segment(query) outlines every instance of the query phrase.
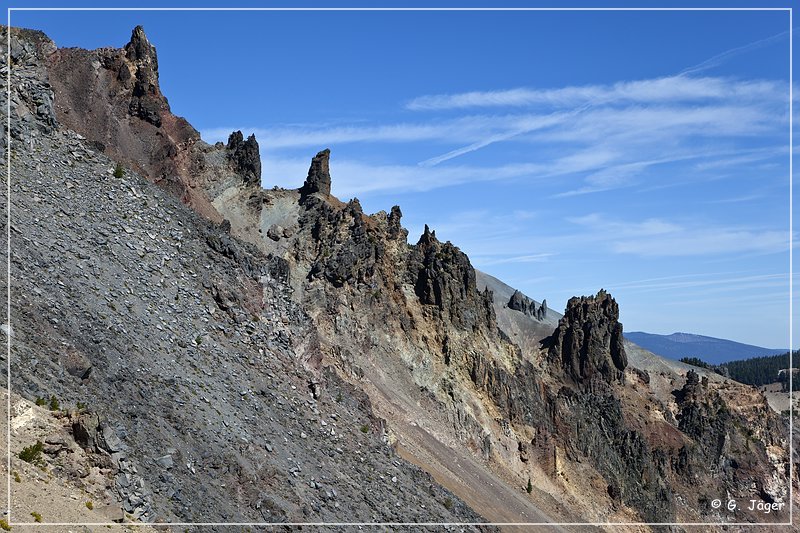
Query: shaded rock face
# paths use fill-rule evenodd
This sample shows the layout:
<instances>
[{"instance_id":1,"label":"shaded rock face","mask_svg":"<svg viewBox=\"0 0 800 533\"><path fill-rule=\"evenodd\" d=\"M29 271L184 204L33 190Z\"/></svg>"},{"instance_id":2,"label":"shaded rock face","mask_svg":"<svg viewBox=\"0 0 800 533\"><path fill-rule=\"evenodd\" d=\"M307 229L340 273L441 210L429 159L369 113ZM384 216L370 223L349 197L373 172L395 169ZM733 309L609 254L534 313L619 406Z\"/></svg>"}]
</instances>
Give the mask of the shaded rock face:
<instances>
[{"instance_id":1,"label":"shaded rock face","mask_svg":"<svg viewBox=\"0 0 800 533\"><path fill-rule=\"evenodd\" d=\"M708 389L708 381L706 377L700 380L696 372L691 370L687 372L685 385L679 390L674 392L679 407L679 411L676 416L678 423L678 428L701 446L686 446L681 450L680 459L676 464L679 470L683 470L690 474L694 469L691 464L700 461L716 463L722 455L728 439L728 428L732 422L731 413L723 399L716 393Z\"/></svg>"},{"instance_id":2,"label":"shaded rock face","mask_svg":"<svg viewBox=\"0 0 800 533\"><path fill-rule=\"evenodd\" d=\"M10 108L11 116L11 136L20 139L29 137L32 132L50 133L59 126L53 103L54 98L47 71L42 67L43 60L55 51L55 44L41 32L14 28L10 32L4 27L0 32L3 42L8 42L10 46L10 54L9 65L20 75L19 80L10 86L11 96ZM0 137L5 147L6 130L4 127ZM4 78L1 83L5 86L6 81Z\"/></svg>"},{"instance_id":3,"label":"shaded rock face","mask_svg":"<svg viewBox=\"0 0 800 533\"><path fill-rule=\"evenodd\" d=\"M158 62L155 48L148 40L141 25L137 26L133 30L130 42L124 48L126 58L130 61L130 65L113 61L109 65L118 66L118 79L124 84L132 83L132 95L129 107L130 113L158 127L162 126L161 113L170 112L165 99L161 94L158 82ZM131 67L136 70L131 76Z\"/></svg>"},{"instance_id":4,"label":"shaded rock face","mask_svg":"<svg viewBox=\"0 0 800 533\"><path fill-rule=\"evenodd\" d=\"M622 324L618 321L619 311L616 301L602 289L595 297L571 298L555 332L542 343L547 346L550 360L559 363L567 375L577 383L584 384L597 377L607 382L622 381L627 363L627 358L623 345Z\"/></svg>"},{"instance_id":5,"label":"shaded rock face","mask_svg":"<svg viewBox=\"0 0 800 533\"><path fill-rule=\"evenodd\" d=\"M462 367L478 390L485 391L492 399L495 404L511 423L528 425L532 427L546 426L552 428L551 420L553 415L552 406L549 402L543 386L536 371L530 363L521 364L513 374L478 352L471 352L463 356Z\"/></svg>"},{"instance_id":6,"label":"shaded rock face","mask_svg":"<svg viewBox=\"0 0 800 533\"><path fill-rule=\"evenodd\" d=\"M783 501L787 498L788 487L786 483L775 483L775 474L766 462L757 458L769 455L767 447L779 448L788 445L779 435L785 434L775 416L769 410L757 425L732 409L716 390L709 386L708 379L690 370L687 374L685 383L681 389L673 391L679 409L676 416L679 429L691 440L670 457L670 465L674 472L689 479L706 479L712 475L713 482L723 487L728 494L742 494L768 502ZM761 432L761 438L754 437Z\"/></svg>"},{"instance_id":7,"label":"shaded rock face","mask_svg":"<svg viewBox=\"0 0 800 533\"><path fill-rule=\"evenodd\" d=\"M722 453L726 438L726 427L730 422L730 413L726 404L719 396L708 391L708 379L703 377L703 383L699 379L697 373L691 370L687 373L685 386L676 394L680 410L677 416L679 429L695 440L703 443L704 455L708 458L718 458Z\"/></svg>"},{"instance_id":8,"label":"shaded rock face","mask_svg":"<svg viewBox=\"0 0 800 533\"><path fill-rule=\"evenodd\" d=\"M547 315L547 305L546 300L543 300L541 306L537 306L535 302L524 295L519 290L515 290L507 304L509 308L523 313L537 320L542 321Z\"/></svg>"},{"instance_id":9,"label":"shaded rock face","mask_svg":"<svg viewBox=\"0 0 800 533\"><path fill-rule=\"evenodd\" d=\"M243 176L245 186L261 186L261 162L258 142L256 140L255 135L250 135L245 141L241 131L235 131L229 137L227 145L228 157L235 171Z\"/></svg>"},{"instance_id":10,"label":"shaded rock face","mask_svg":"<svg viewBox=\"0 0 800 533\"><path fill-rule=\"evenodd\" d=\"M584 391L576 392L563 387L553 402L555 434L563 442L568 459L580 461L587 457L596 469L603 475L609 486L609 492L626 504L638 510L645 522L673 522L675 518L674 498L668 484L668 463L663 453L652 449L640 433L629 427L624 418L621 403L613 394Z\"/></svg>"},{"instance_id":11,"label":"shaded rock face","mask_svg":"<svg viewBox=\"0 0 800 533\"><path fill-rule=\"evenodd\" d=\"M403 228L401 224L402 213L399 206L395 205L391 209L390 213L387 218L388 228L388 234L391 239L404 241L407 239L408 231Z\"/></svg>"},{"instance_id":12,"label":"shaded rock face","mask_svg":"<svg viewBox=\"0 0 800 533\"><path fill-rule=\"evenodd\" d=\"M321 243L329 243L327 236L334 233L343 226L348 227L347 240L331 254L328 248L323 247L319 261L314 264L310 273L311 278L321 273L324 278L336 287L340 287L347 283L369 283L375 272L377 263L383 258L384 248L380 241L371 236L359 202L355 198L341 211L328 211L329 217L315 226L315 234Z\"/></svg>"},{"instance_id":13,"label":"shaded rock face","mask_svg":"<svg viewBox=\"0 0 800 533\"><path fill-rule=\"evenodd\" d=\"M357 197L344 204L331 197L330 150L326 149L318 153L312 159L304 185L299 190L302 209L299 221L300 233L293 239L297 257L310 257L307 280L324 279L336 289L346 286L366 286L370 293L377 295L385 288L392 292L397 286L396 261L405 261L405 245L408 232L401 225L402 212L398 206L394 206L388 216L384 211L374 215L365 214ZM393 263L389 265L388 249L393 249L392 259ZM402 257L395 256L399 248Z\"/></svg>"},{"instance_id":14,"label":"shaded rock face","mask_svg":"<svg viewBox=\"0 0 800 533\"><path fill-rule=\"evenodd\" d=\"M530 300L522 294L519 290L515 290L510 299L508 303L508 307L514 310L527 313L530 305Z\"/></svg>"},{"instance_id":15,"label":"shaded rock face","mask_svg":"<svg viewBox=\"0 0 800 533\"><path fill-rule=\"evenodd\" d=\"M572 361L568 358L566 368L559 365L550 377L527 361L517 365L512 373L497 362L477 352L460 354L450 351L449 355L480 391L484 391L508 422L516 429L529 428L525 433L535 435L534 439L517 443L521 462L534 460L554 477L556 469L552 463L553 447L563 450L564 460L574 463L588 462L604 477L612 499L637 510L645 522L675 522L677 486L683 495L701 485L732 494L747 495L767 501L782 501L786 496L779 485L768 481L775 472L770 470L766 447L778 442L770 438L757 440L749 435L748 420L734 415L719 394L710 389L707 379L690 371L682 388L674 392L678 408L677 419L672 422L675 433L684 435L681 447L671 448L662 444L660 432L647 433L647 422L642 426L631 421L632 412L620 401L618 378L607 380L602 368L613 365L615 373L623 371L614 364L610 344L590 342L585 345L585 362L577 361L577 369L594 368L594 373L584 375L584 380L572 378L583 386L553 389L551 379L562 382L564 373L570 374ZM592 331L607 319L606 331L614 332L613 318L618 316L609 296L602 293L596 297L573 300L566 311L567 322L591 339ZM781 435L774 416L766 416L769 435ZM705 512L709 504L702 504L703 493L693 505ZM587 362L595 362L593 367L587 367Z\"/></svg>"},{"instance_id":16,"label":"shaded rock face","mask_svg":"<svg viewBox=\"0 0 800 533\"><path fill-rule=\"evenodd\" d=\"M346 204L335 205L328 201L330 186L330 176L328 163L329 151L325 149L313 158L305 184L300 190L301 195L300 202L304 207L299 220L301 231L294 241L297 256L310 256L310 267L306 277L310 280L322 278L338 289L347 284L377 286L373 278L379 268L379 263L384 259L388 237L386 233L388 218L380 225L371 217L365 215L359 201L355 198Z\"/></svg>"},{"instance_id":17,"label":"shaded rock face","mask_svg":"<svg viewBox=\"0 0 800 533\"><path fill-rule=\"evenodd\" d=\"M445 317L458 327L476 329L482 325L493 329L496 323L492 303L492 294L488 289L481 294L477 289L475 272L466 255L449 242L441 243L426 225L424 232L408 259L408 276L421 303L437 307Z\"/></svg>"},{"instance_id":18,"label":"shaded rock face","mask_svg":"<svg viewBox=\"0 0 800 533\"><path fill-rule=\"evenodd\" d=\"M330 158L330 150L326 149L319 152L312 160L307 177L304 184L300 189L301 196L304 197L316 193L320 193L326 196L330 195L331 187L331 178L329 166Z\"/></svg>"},{"instance_id":19,"label":"shaded rock face","mask_svg":"<svg viewBox=\"0 0 800 533\"><path fill-rule=\"evenodd\" d=\"M402 211L395 205L388 214L365 215L357 198L343 205L330 197L329 150L324 150L313 157L305 183L300 190L300 203L304 207L299 222L300 228L311 228L309 241L297 236L298 255L307 254L310 244L312 257L307 279L324 279L335 288L346 286L366 286L371 294L392 294L398 298L403 299L400 287L406 284L412 288L420 303L438 310L438 317L445 321L446 325L471 331L482 327L488 331L496 329L491 293L477 291L475 272L466 255L449 242L441 243L427 226L418 243L410 248L406 242L408 232L401 225Z\"/></svg>"},{"instance_id":20,"label":"shaded rock face","mask_svg":"<svg viewBox=\"0 0 800 533\"><path fill-rule=\"evenodd\" d=\"M620 501L640 511L647 522L673 522L675 514L672 496L667 483L664 458L651 450L642 436L626 424L620 402L609 389L596 391L584 390L574 391L565 387L557 391L550 389L543 383L541 374L527 361L517 366L513 374L481 354L473 352L465 355L462 366L478 389L485 391L508 421L516 427L529 426L537 436L531 441L517 443L522 457L535 456L538 463L547 469L550 463L550 475L556 475L551 461L554 445L565 450L569 460L579 462L587 459L604 477Z\"/></svg>"},{"instance_id":21,"label":"shaded rock face","mask_svg":"<svg viewBox=\"0 0 800 533\"><path fill-rule=\"evenodd\" d=\"M546 299L543 299L541 306L537 309L536 314L536 318L541 321L547 317L547 311L548 311Z\"/></svg>"}]
</instances>

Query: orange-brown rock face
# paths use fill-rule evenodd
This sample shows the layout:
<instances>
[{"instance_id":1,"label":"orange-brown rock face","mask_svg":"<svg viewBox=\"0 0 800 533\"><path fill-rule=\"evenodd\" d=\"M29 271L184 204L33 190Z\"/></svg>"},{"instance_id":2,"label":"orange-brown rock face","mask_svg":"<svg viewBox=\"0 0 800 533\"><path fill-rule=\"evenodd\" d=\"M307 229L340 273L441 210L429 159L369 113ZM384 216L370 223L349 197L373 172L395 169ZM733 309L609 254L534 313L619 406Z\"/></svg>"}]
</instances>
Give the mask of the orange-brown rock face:
<instances>
[{"instance_id":1,"label":"orange-brown rock face","mask_svg":"<svg viewBox=\"0 0 800 533\"><path fill-rule=\"evenodd\" d=\"M104 48L91 51L73 48L58 49L48 57L49 76L54 91L56 115L62 125L83 135L112 158L141 173L179 197L182 201L210 219L218 222L223 219L214 208L197 180L203 169L205 159L195 145L200 141L200 135L186 120L171 113L169 105L159 88L156 49L148 40L140 25L132 31L131 41L122 49Z\"/></svg>"}]
</instances>

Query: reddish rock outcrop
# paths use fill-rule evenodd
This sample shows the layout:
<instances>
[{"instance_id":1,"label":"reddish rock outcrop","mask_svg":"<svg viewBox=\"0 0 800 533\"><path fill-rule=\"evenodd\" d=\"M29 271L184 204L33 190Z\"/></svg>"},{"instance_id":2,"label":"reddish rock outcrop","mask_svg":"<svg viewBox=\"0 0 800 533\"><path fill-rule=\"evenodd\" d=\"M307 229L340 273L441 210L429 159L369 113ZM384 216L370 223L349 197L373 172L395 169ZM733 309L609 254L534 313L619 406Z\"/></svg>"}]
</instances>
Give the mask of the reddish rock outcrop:
<instances>
[{"instance_id":1,"label":"reddish rock outcrop","mask_svg":"<svg viewBox=\"0 0 800 533\"><path fill-rule=\"evenodd\" d=\"M204 150L214 149L201 141L199 133L184 119L173 114L166 98L160 91L156 48L149 42L141 25L133 30L130 42L121 49L105 48L90 51L76 48L57 49L48 56L48 68L54 94L56 117L62 125L83 135L97 148L115 160L147 177L169 191L205 217L219 223L223 218L212 205L204 187L203 178L206 165ZM254 137L228 148L231 171L242 174L245 184L260 182L260 163L257 144Z\"/></svg>"}]
</instances>

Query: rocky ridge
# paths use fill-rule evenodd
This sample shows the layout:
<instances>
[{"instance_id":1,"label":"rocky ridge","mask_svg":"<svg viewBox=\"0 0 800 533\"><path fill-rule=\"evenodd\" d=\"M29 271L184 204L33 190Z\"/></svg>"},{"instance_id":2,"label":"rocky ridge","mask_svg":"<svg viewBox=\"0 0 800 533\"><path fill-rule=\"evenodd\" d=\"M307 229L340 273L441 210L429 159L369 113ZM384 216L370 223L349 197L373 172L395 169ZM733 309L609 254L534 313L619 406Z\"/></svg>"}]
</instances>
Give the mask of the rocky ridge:
<instances>
[{"instance_id":1,"label":"rocky ridge","mask_svg":"<svg viewBox=\"0 0 800 533\"><path fill-rule=\"evenodd\" d=\"M518 311L535 318L540 321L544 320L547 316L547 306L546 299L542 301L541 305L537 307L537 303L521 293L520 291L516 290L512 295L507 304L508 308Z\"/></svg>"},{"instance_id":2,"label":"rocky ridge","mask_svg":"<svg viewBox=\"0 0 800 533\"><path fill-rule=\"evenodd\" d=\"M560 500L571 508L562 515L574 521L764 520L757 514L725 516L706 505L713 493L786 502L786 425L763 404L737 405L738 385L711 383L703 394L689 375L686 394L662 394L675 375L651 375L628 364L616 302L603 291L592 297L571 299L556 329L538 349L524 348L498 326L498 317L512 308L534 323L547 318L522 297L511 297L505 310L488 290L479 291L475 272L466 256L453 244L440 242L428 227L415 245L408 245L399 207L368 216L356 198L344 203L332 196L330 151L324 149L313 158L305 184L298 190L262 190L254 179L257 144L235 133L227 145L211 147L199 140L171 145L166 163L157 152L140 150L126 156L155 183L196 184L191 198L177 186L165 189L213 221L227 220L202 230L196 246L209 246L243 277L205 286L209 300L197 299L191 306L216 306L232 320L233 339L250 335L243 308L251 313L254 275L283 295L272 307L298 310L279 321L270 321L249 347L214 350L218 360L229 361L233 352L248 360L247 352L265 344L288 361L300 361L311 380L311 395L340 386L363 392L383 420L386 440L398 446L431 452L445 442L450 454L467 453L504 481L497 498L508 498L531 477L536 480L532 503L550 502L539 486L576 495ZM63 78L54 83L56 109L93 142L116 135L106 123L87 130L82 108L67 90L87 67L76 63L72 76L62 65L104 57L131 59L120 51L105 49L93 52L73 51L48 55L48 75ZM118 105L118 93L103 94L109 86L96 86L98 102L106 102L124 128L137 129L153 147L164 140L147 128L167 129L180 121L159 104L160 127L143 119L136 107ZM165 176L159 170L188 159L197 162L191 173ZM505 517L502 509L476 508L488 518ZM429 462L419 460L438 480L448 477ZM131 48L149 50L135 30ZM292 344L279 335L283 330L289 339L312 337L310 343ZM202 254L206 252L181 247L181 255ZM155 352L171 354L169 345L155 348ZM453 484L467 498L471 489ZM766 518L777 521L784 516L777 512ZM204 227L194 219L184 227ZM202 382L210 388L215 375ZM698 494L698 482L708 489Z\"/></svg>"},{"instance_id":3,"label":"rocky ridge","mask_svg":"<svg viewBox=\"0 0 800 533\"><path fill-rule=\"evenodd\" d=\"M12 196L2 200L12 213L12 382L28 400L54 397L64 406L84 405L83 415L68 427L73 441L103 462L110 497L129 516L148 522L201 521L303 522L386 521L481 522L481 518L415 466L398 457L386 443L384 423L373 414L368 397L319 364L319 344L313 323L292 298L286 260L269 256L229 234L229 225L212 223L180 203L176 197L128 168L121 177L114 173L116 163L85 137L46 121L50 113L29 112L50 90L46 80L53 75L40 51L53 49L46 40L30 41L26 32L13 30L15 62L12 69ZM135 32L124 61L142 61L149 49ZM137 122L146 103L127 108ZM246 166L238 183L250 182ZM121 53L106 51L107 57L121 57ZM162 114L162 127L172 120Z\"/></svg>"}]
</instances>

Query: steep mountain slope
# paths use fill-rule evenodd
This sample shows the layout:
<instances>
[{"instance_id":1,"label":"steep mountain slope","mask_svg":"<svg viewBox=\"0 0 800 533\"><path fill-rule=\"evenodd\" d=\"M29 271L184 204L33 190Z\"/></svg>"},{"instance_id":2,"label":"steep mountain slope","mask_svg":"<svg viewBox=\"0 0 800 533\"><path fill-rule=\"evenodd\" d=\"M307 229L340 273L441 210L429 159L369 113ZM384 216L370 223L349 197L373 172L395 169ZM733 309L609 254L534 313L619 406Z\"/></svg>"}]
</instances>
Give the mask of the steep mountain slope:
<instances>
[{"instance_id":1,"label":"steep mountain slope","mask_svg":"<svg viewBox=\"0 0 800 533\"><path fill-rule=\"evenodd\" d=\"M789 482L786 420L771 411L760 393L735 383L684 370L624 342L617 304L607 292L569 300L563 317L473 269L466 255L428 229L409 246L400 208L367 215L356 198L345 203L331 195L331 153L325 149L312 158L305 184L299 190L261 189L256 140L234 131L226 145L176 141L169 124L177 124L157 86L155 50L138 27L124 50L58 51L41 36L29 68L42 80L49 76L54 89L55 117L45 104L32 132L20 128L15 137L33 147L13 157L27 179L14 183L13 207L34 206L17 217L21 246L13 260L23 286L12 292L20 332L12 367L28 396L54 392L74 402L84 396L113 422L102 425L129 448L125 453L154 489L139 514L196 517L210 511L223 518L241 516L336 518L352 503L350 518L432 520L475 516L462 506L438 505L451 497L392 452L421 467L485 518L493 521L648 522L699 521L748 522L786 520ZM713 508L708 502L720 496L784 504L772 514ZM137 176L113 177L111 161L87 148L88 143L112 156L119 152L163 190L146 184ZM113 147L117 130L135 131L146 147L161 146L167 151ZM39 115L38 95L16 91L15 98ZM153 460L170 455L179 467L156 475ZM80 100L70 91L89 82L91 102ZM338 499L326 499L330 479L337 479ZM58 120L87 138L52 128ZM168 196L175 196L210 220L205 221ZM220 499L235 486L237 501ZM375 495L362 504L359 487ZM53 342L44 342L36 331L48 331ZM183 160L197 163L184 173Z\"/></svg>"},{"instance_id":2,"label":"steep mountain slope","mask_svg":"<svg viewBox=\"0 0 800 533\"><path fill-rule=\"evenodd\" d=\"M631 332L626 334L627 339L659 355L677 360L686 357L697 357L710 364L718 364L739 359L781 354L786 352L786 349L770 349L723 339L687 333L675 333L668 335L660 335L641 332Z\"/></svg>"},{"instance_id":3,"label":"steep mountain slope","mask_svg":"<svg viewBox=\"0 0 800 533\"><path fill-rule=\"evenodd\" d=\"M55 397L64 407L85 404L86 416L70 426L71 435L106 473L111 490L126 513L146 521L249 521L284 522L399 521L474 522L483 520L419 469L398 457L386 443L383 422L373 415L367 396L318 366L318 339L312 322L291 299L285 260L268 257L240 242L134 172L114 175L115 164L76 133L58 128L44 100L52 99L42 58L53 45L40 33L15 30L12 34L12 105L11 199L3 198L12 215L12 327L11 378L15 390L30 400Z\"/></svg>"},{"instance_id":4,"label":"steep mountain slope","mask_svg":"<svg viewBox=\"0 0 800 533\"><path fill-rule=\"evenodd\" d=\"M488 289L493 295L493 305L499 329L507 334L512 341L520 347L523 354L529 354L534 353L539 349L541 340L550 335L557 326L560 319L563 315L549 308L541 320L533 319L530 313L510 308L509 304L516 294L521 295L518 291L494 277L480 271L476 269L476 279L480 290ZM528 299L540 308L547 303Z\"/></svg>"}]
</instances>

